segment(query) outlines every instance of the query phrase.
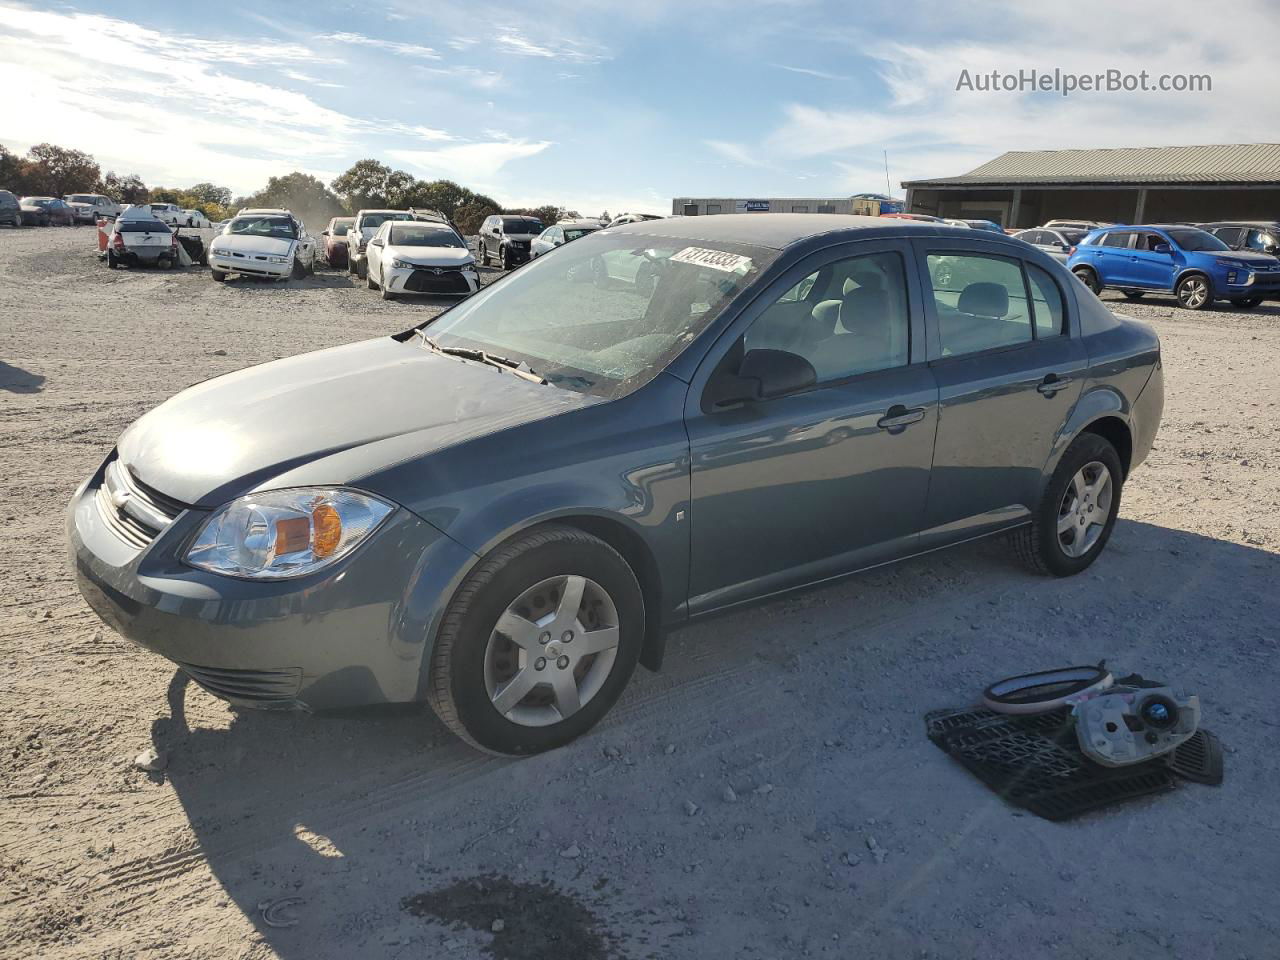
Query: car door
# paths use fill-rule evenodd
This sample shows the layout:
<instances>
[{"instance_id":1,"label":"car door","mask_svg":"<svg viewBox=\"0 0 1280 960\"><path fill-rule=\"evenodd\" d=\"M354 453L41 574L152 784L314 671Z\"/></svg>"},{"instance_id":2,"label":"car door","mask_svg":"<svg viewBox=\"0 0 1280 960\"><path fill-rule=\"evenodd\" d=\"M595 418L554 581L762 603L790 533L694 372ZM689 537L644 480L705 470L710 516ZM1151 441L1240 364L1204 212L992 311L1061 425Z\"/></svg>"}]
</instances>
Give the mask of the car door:
<instances>
[{"instance_id":1,"label":"car door","mask_svg":"<svg viewBox=\"0 0 1280 960\"><path fill-rule=\"evenodd\" d=\"M1105 234L1097 241L1100 244L1095 259L1103 285L1129 286L1133 277L1131 246L1135 238L1134 231L1114 231Z\"/></svg>"},{"instance_id":2,"label":"car door","mask_svg":"<svg viewBox=\"0 0 1280 960\"><path fill-rule=\"evenodd\" d=\"M1164 290L1172 289L1174 274L1174 260L1170 239L1152 231L1137 232L1130 258L1130 284L1140 288ZM1158 247L1168 248L1161 252Z\"/></svg>"},{"instance_id":3,"label":"car door","mask_svg":"<svg viewBox=\"0 0 1280 960\"><path fill-rule=\"evenodd\" d=\"M1046 267L1002 244L978 245L969 240L913 240L925 295L929 337L929 365L939 387L938 425L922 548L982 534L1025 518L1039 497L1042 470L1054 442L1073 409L1088 371L1088 356L1080 340L1071 286ZM937 287L931 264L941 257L950 258L952 283Z\"/></svg>"},{"instance_id":4,"label":"car door","mask_svg":"<svg viewBox=\"0 0 1280 960\"><path fill-rule=\"evenodd\" d=\"M390 220L383 223L370 240L366 247L367 271L367 276L376 278L380 278L382 274L382 263L386 240L389 233Z\"/></svg>"},{"instance_id":5,"label":"car door","mask_svg":"<svg viewBox=\"0 0 1280 960\"><path fill-rule=\"evenodd\" d=\"M863 241L810 256L785 273L735 319L700 366L690 388L686 419L691 445L691 562L689 610L694 614L826 578L909 553L915 545L926 501L937 411L937 386L925 360L920 288L909 263L910 249L904 241ZM709 386L717 376L734 374L748 351L781 350L804 357L815 367L816 385L799 393L722 408L709 405Z\"/></svg>"}]
</instances>

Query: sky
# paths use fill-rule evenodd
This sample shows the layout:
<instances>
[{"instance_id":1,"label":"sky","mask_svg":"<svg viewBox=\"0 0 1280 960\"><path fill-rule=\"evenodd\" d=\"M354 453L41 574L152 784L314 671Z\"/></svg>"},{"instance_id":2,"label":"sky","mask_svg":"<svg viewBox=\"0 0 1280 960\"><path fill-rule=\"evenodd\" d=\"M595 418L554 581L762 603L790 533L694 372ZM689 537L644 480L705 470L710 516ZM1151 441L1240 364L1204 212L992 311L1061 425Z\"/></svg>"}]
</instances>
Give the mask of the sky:
<instances>
[{"instance_id":1,"label":"sky","mask_svg":"<svg viewBox=\"0 0 1280 960\"><path fill-rule=\"evenodd\" d=\"M161 4L128 0L27 4L0 0L0 143L19 153L44 140L92 153L105 170L140 174L148 184L181 187L210 180L243 195L262 187L269 176L301 169L328 182L360 158L373 157L424 179L449 178L511 206L557 203L582 212L670 212L672 197L826 197L886 189L885 157L893 195L903 179L961 174L1007 150L1275 141L1280 133L1280 98L1275 97L1280 2L1236 0L1221 17L1188 0L1065 3L765 0L532 0L517 4L463 0ZM1079 72L1209 73L1213 90L1194 93L977 91L956 89L962 73L1054 71Z\"/></svg>"}]
</instances>

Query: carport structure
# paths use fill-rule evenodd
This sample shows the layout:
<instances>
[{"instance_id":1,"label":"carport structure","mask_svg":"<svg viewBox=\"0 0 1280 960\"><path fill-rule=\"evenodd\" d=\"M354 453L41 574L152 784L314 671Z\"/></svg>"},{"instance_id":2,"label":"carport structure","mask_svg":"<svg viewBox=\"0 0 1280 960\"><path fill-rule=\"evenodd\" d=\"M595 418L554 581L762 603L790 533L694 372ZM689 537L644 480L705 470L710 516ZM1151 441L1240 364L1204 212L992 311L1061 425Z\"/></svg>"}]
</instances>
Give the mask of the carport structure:
<instances>
[{"instance_id":1,"label":"carport structure","mask_svg":"<svg viewBox=\"0 0 1280 960\"><path fill-rule=\"evenodd\" d=\"M1280 143L1217 145L1007 152L961 176L904 182L907 210L946 217L991 219L1006 227L1031 228L1056 217L1121 223L1188 222L1241 219L1275 219L1280 216Z\"/></svg>"}]
</instances>

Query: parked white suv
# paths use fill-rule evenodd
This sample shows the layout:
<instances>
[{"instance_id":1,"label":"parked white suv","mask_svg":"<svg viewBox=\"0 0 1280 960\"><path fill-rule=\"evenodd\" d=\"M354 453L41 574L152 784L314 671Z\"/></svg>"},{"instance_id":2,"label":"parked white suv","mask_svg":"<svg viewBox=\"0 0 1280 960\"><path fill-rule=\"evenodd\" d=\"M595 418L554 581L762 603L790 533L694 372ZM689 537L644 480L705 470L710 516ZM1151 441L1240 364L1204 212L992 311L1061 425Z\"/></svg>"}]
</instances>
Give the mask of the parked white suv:
<instances>
[{"instance_id":1,"label":"parked white suv","mask_svg":"<svg viewBox=\"0 0 1280 960\"><path fill-rule=\"evenodd\" d=\"M64 201L72 208L76 222L93 223L100 217L108 219L115 219L120 213L123 208L120 204L106 196L93 194L71 194L63 197Z\"/></svg>"},{"instance_id":2,"label":"parked white suv","mask_svg":"<svg viewBox=\"0 0 1280 960\"><path fill-rule=\"evenodd\" d=\"M356 212L354 223L347 234L348 254L348 273L363 278L367 278L367 245L384 222L391 221L406 221L422 219L422 215L406 210L380 209L362 209Z\"/></svg>"},{"instance_id":3,"label":"parked white suv","mask_svg":"<svg viewBox=\"0 0 1280 960\"><path fill-rule=\"evenodd\" d=\"M127 207L118 215L127 219L155 219L172 226L179 225L185 222L186 218L185 212L173 203L152 203L134 204Z\"/></svg>"}]
</instances>

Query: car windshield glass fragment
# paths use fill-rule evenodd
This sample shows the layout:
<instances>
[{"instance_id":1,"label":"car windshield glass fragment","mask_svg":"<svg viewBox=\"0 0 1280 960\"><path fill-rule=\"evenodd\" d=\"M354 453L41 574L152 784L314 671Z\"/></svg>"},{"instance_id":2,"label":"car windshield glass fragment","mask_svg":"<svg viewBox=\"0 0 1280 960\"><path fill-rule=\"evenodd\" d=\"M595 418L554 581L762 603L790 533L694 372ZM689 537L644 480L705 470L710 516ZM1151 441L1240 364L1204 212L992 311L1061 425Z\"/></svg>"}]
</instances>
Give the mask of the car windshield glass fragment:
<instances>
[{"instance_id":1,"label":"car windshield glass fragment","mask_svg":"<svg viewBox=\"0 0 1280 960\"><path fill-rule=\"evenodd\" d=\"M592 228L565 228L564 232L566 241L570 241L578 239L594 231Z\"/></svg>"},{"instance_id":2,"label":"car windshield glass fragment","mask_svg":"<svg viewBox=\"0 0 1280 960\"><path fill-rule=\"evenodd\" d=\"M341 237L347 235L351 228L352 224L349 222L337 222L331 229L331 235Z\"/></svg>"},{"instance_id":3,"label":"car windshield glass fragment","mask_svg":"<svg viewBox=\"0 0 1280 960\"><path fill-rule=\"evenodd\" d=\"M558 386L608 397L621 396L657 376L777 255L777 251L733 243L691 242L684 239L609 235L597 232L561 249L554 257L539 258L429 323L424 332L441 347L466 347L527 363L532 370Z\"/></svg>"},{"instance_id":4,"label":"car windshield glass fragment","mask_svg":"<svg viewBox=\"0 0 1280 960\"><path fill-rule=\"evenodd\" d=\"M451 229L434 226L406 223L393 226L390 231L390 245L397 246L442 247L464 248L465 244Z\"/></svg>"},{"instance_id":5,"label":"car windshield glass fragment","mask_svg":"<svg viewBox=\"0 0 1280 960\"><path fill-rule=\"evenodd\" d=\"M520 218L503 218L503 229L505 233L514 234L535 234L539 233L544 229L544 225L540 222L535 220Z\"/></svg>"},{"instance_id":6,"label":"car windshield glass fragment","mask_svg":"<svg viewBox=\"0 0 1280 960\"><path fill-rule=\"evenodd\" d=\"M284 217L240 217L232 220L227 229L228 234L268 237L291 240L296 238L296 231L293 221Z\"/></svg>"},{"instance_id":7,"label":"car windshield glass fragment","mask_svg":"<svg viewBox=\"0 0 1280 960\"><path fill-rule=\"evenodd\" d=\"M1166 232L1182 250L1194 252L1201 251L1226 251L1230 249L1222 240L1204 231L1196 229L1182 229L1180 230L1170 230Z\"/></svg>"}]
</instances>

